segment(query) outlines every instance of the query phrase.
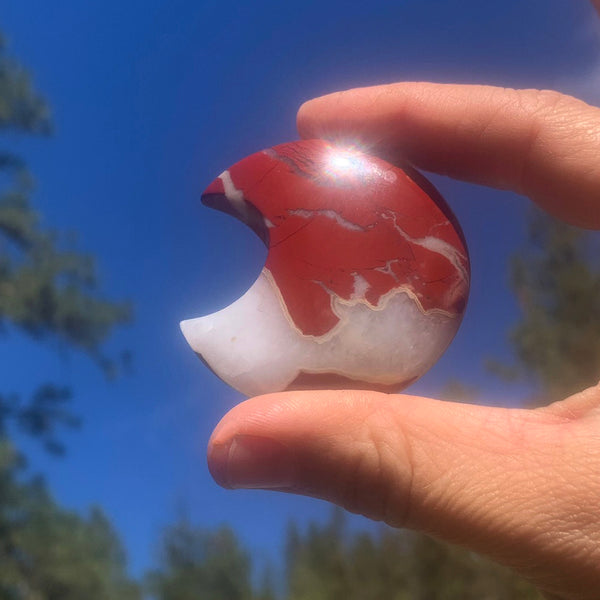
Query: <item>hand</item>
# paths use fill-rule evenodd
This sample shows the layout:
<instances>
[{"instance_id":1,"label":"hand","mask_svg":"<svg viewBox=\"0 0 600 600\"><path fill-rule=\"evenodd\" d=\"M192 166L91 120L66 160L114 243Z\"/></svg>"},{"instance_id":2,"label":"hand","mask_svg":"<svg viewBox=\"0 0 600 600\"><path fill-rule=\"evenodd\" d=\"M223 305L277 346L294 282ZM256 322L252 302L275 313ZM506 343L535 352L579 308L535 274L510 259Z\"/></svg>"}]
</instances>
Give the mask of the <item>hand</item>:
<instances>
[{"instance_id":1,"label":"hand","mask_svg":"<svg viewBox=\"0 0 600 600\"><path fill-rule=\"evenodd\" d=\"M278 393L251 399L233 409L218 425L208 446L209 468L222 486L276 489L323 498L354 511L397 527L410 527L481 552L519 571L547 592L565 600L597 600L600 595L600 385L543 409L521 410L455 404L407 395L387 395L364 391ZM600 110L554 92L505 90L492 87L404 83L338 93L308 102L299 110L298 125L302 137L357 138L386 158L407 160L423 169L524 194L560 218L583 227L600 228Z\"/></svg>"}]
</instances>

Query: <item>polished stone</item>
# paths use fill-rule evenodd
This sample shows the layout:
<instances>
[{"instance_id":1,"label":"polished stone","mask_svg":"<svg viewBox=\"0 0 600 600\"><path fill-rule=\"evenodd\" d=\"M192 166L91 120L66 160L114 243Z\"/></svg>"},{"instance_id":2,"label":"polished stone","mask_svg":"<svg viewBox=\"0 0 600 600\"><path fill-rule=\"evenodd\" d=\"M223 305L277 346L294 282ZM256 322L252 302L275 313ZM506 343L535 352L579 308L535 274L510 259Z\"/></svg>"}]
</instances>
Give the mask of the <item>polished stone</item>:
<instances>
[{"instance_id":1,"label":"polished stone","mask_svg":"<svg viewBox=\"0 0 600 600\"><path fill-rule=\"evenodd\" d=\"M287 143L249 156L222 173L204 190L203 203L239 218L264 240L269 252L265 264L256 282L240 299L217 313L181 322L182 330L191 347L220 378L246 395L305 388L364 388L398 392L424 374L444 352L460 325L469 292L469 259L464 239L452 211L430 183L412 169L402 169L354 148L334 146L320 139Z\"/></svg>"}]
</instances>

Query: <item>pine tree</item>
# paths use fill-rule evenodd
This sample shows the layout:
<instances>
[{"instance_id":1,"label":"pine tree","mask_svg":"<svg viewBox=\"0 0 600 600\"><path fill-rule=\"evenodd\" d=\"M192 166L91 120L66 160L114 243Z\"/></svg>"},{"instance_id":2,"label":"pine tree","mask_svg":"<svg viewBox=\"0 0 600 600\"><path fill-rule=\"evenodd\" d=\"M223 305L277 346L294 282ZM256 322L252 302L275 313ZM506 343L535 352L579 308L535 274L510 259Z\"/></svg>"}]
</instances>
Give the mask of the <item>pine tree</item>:
<instances>
[{"instance_id":1,"label":"pine tree","mask_svg":"<svg viewBox=\"0 0 600 600\"><path fill-rule=\"evenodd\" d=\"M598 235L567 225L535 210L530 217L527 246L511 260L511 284L521 309L521 317L510 333L510 341L515 354L516 364L509 366L492 364L493 369L506 379L525 379L537 389L532 404L544 404L560 399L597 383L600 379L600 258L600 239Z\"/></svg>"},{"instance_id":2,"label":"pine tree","mask_svg":"<svg viewBox=\"0 0 600 600\"><path fill-rule=\"evenodd\" d=\"M90 355L109 376L115 374L117 362L103 353L102 344L116 326L129 320L131 313L129 305L106 300L99 294L95 263L92 257L76 250L67 241L67 236L47 226L32 206L33 180L23 160L7 148L0 151L0 298L0 335L5 343L10 343L10 334L19 331L40 341L51 338L60 342L64 348L82 351ZM49 106L35 89L27 72L8 52L4 36L0 32L0 134L48 135L52 130ZM27 431L40 437L49 450L59 452L63 449L54 432L58 424L73 426L78 422L65 408L70 392L62 386L41 382L39 388L27 403L7 390L0 390L0 433L6 435L8 422L12 420Z\"/></svg>"},{"instance_id":3,"label":"pine tree","mask_svg":"<svg viewBox=\"0 0 600 600\"><path fill-rule=\"evenodd\" d=\"M337 509L333 514L330 522L323 525L312 524L303 536L293 527L292 552L288 553L288 600L483 600L539 600L540 596L532 586L508 570L465 550L440 543L422 534L382 527L378 533L362 532L350 534L345 527L342 513Z\"/></svg>"},{"instance_id":4,"label":"pine tree","mask_svg":"<svg viewBox=\"0 0 600 600\"><path fill-rule=\"evenodd\" d=\"M181 518L179 522L165 530L161 543L160 566L148 575L148 588L155 600L196 600L202 598L213 600L252 600L253 596L251 582L251 564L249 555L240 546L234 533L227 526L211 531L195 527L185 518Z\"/></svg>"},{"instance_id":5,"label":"pine tree","mask_svg":"<svg viewBox=\"0 0 600 600\"><path fill-rule=\"evenodd\" d=\"M49 451L60 454L63 450L57 430L61 425L76 426L78 421L66 407L71 392L62 386L41 382L39 387L27 401L6 389L0 392L0 599L17 600L139 600L139 588L127 577L124 553L117 536L100 509L94 509L85 517L62 508L54 501L41 480L28 476L25 459L11 440L11 427L17 426L40 440ZM94 260L67 245L64 235L46 226L32 205L33 180L23 160L8 149L0 151L0 333L3 343L9 344L11 335L18 330L40 342L53 337L66 348L86 352L110 376L117 364L102 353L102 344L114 327L128 320L131 311L127 305L104 299L99 293ZM34 89L26 70L8 54L5 39L0 33L0 133L48 135L52 129L47 103Z\"/></svg>"},{"instance_id":6,"label":"pine tree","mask_svg":"<svg viewBox=\"0 0 600 600\"><path fill-rule=\"evenodd\" d=\"M88 352L108 373L116 366L101 353L101 345L116 325L126 322L130 316L129 306L104 299L98 294L98 282L93 258L67 246L64 235L46 226L31 204L33 188L32 178L21 158L8 150L1 150L0 155L0 166L5 184L0 190L0 332L6 334L10 325L39 340L54 336L67 346ZM48 134L51 129L49 110L45 102L34 89L24 68L8 55L4 39L0 34L0 133L14 132L24 134Z\"/></svg>"},{"instance_id":7,"label":"pine tree","mask_svg":"<svg viewBox=\"0 0 600 600\"><path fill-rule=\"evenodd\" d=\"M127 576L125 555L117 535L100 509L94 507L86 517L61 508L52 498L40 479L24 480L24 462L22 456L6 438L0 438L0 598L15 600L141 600L140 588Z\"/></svg>"}]
</instances>

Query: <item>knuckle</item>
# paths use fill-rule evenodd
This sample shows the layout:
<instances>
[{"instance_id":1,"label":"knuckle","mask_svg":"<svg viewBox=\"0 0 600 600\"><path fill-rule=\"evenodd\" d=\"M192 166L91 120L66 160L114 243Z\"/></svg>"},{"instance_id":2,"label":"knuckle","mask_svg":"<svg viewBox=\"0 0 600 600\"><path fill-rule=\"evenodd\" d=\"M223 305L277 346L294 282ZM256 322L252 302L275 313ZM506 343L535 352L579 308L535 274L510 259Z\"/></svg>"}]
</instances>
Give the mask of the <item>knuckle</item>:
<instances>
[{"instance_id":1,"label":"knuckle","mask_svg":"<svg viewBox=\"0 0 600 600\"><path fill-rule=\"evenodd\" d=\"M521 93L518 99L521 118L521 131L519 147L514 154L520 160L516 167L516 190L537 201L558 217L580 226L596 228L600 222L595 200L600 188L600 163L597 158L600 152L600 109L593 107L578 99L552 90L526 90ZM572 202L564 202L569 195Z\"/></svg>"},{"instance_id":2,"label":"knuckle","mask_svg":"<svg viewBox=\"0 0 600 600\"><path fill-rule=\"evenodd\" d=\"M397 425L389 405L385 402L374 405L353 442L355 449L352 459L348 465L340 486L340 504L349 511L361 514L375 520L382 520L393 526L403 526L408 520L412 482L412 464L409 445L401 427Z\"/></svg>"},{"instance_id":3,"label":"knuckle","mask_svg":"<svg viewBox=\"0 0 600 600\"><path fill-rule=\"evenodd\" d=\"M571 153L574 149L570 140L565 138L579 137L584 112L590 109L585 103L575 98L553 90L543 90L522 90L514 93L515 108L522 117L520 149L516 154L520 161L519 175L517 179L518 190L528 195L535 196L531 187L537 186L539 181L538 170L546 164L547 157L555 154L558 148L564 147L567 140Z\"/></svg>"},{"instance_id":4,"label":"knuckle","mask_svg":"<svg viewBox=\"0 0 600 600\"><path fill-rule=\"evenodd\" d=\"M554 90L546 89L526 89L524 90L513 90L513 97L518 109L522 111L530 117L545 119L565 113L570 113L574 110L578 110L585 103L573 97Z\"/></svg>"},{"instance_id":5,"label":"knuckle","mask_svg":"<svg viewBox=\"0 0 600 600\"><path fill-rule=\"evenodd\" d=\"M540 90L531 90L529 91L532 97L532 104L542 110L553 112L565 107L571 107L575 103L579 103L579 101L572 97L554 90L546 89Z\"/></svg>"}]
</instances>

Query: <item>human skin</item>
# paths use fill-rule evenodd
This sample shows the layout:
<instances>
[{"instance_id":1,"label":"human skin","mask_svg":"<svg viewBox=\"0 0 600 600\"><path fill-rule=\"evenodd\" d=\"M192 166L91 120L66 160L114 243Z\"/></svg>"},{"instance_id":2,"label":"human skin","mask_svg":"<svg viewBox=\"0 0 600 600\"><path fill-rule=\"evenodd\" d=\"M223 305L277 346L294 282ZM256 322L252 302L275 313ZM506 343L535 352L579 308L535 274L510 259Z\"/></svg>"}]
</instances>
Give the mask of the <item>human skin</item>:
<instances>
[{"instance_id":1,"label":"human skin","mask_svg":"<svg viewBox=\"0 0 600 600\"><path fill-rule=\"evenodd\" d=\"M388 395L366 391L317 391L276 393L247 400L228 413L214 431L208 447L209 467L216 481L225 487L273 489L323 498L353 511L397 527L408 527L469 548L517 570L552 597L564 600L597 600L600 596L600 385L535 411L451 403L408 395ZM356 139L390 160L407 160L418 167L460 179L521 193L562 220L590 229L600 229L600 109L555 92L427 83L403 83L338 92L303 104L297 118L301 137Z\"/></svg>"}]
</instances>

